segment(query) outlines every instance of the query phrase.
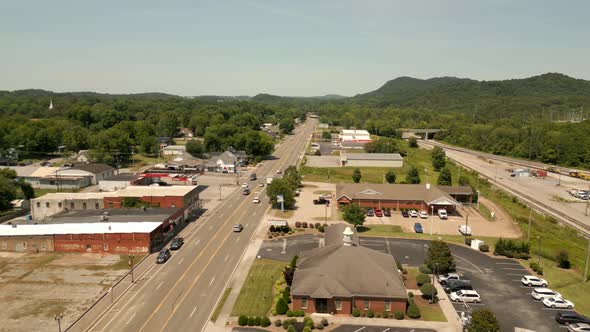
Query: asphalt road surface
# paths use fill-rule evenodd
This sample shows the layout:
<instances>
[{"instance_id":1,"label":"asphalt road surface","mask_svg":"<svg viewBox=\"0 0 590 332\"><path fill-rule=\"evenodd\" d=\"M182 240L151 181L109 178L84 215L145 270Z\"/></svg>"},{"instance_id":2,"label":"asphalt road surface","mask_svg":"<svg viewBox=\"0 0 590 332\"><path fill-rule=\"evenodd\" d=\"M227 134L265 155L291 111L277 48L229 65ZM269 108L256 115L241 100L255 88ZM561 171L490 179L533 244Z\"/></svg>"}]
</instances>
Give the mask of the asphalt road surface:
<instances>
[{"instance_id":1,"label":"asphalt road surface","mask_svg":"<svg viewBox=\"0 0 590 332\"><path fill-rule=\"evenodd\" d=\"M296 135L287 138L275 151L273 160L264 161L262 165L256 172L258 176L258 181L248 181L253 192L260 192L261 204L252 204L253 195L242 195L242 190L237 190L203 218L190 225L179 235L185 238L185 244L180 250L172 252L172 258L166 263L152 266L144 276L92 327L89 331L203 331L208 319L268 207L268 199L257 185L266 181L266 176L275 176L278 169L282 170L295 163L303 152L307 141L317 124L317 119L310 119L300 126ZM241 233L232 232L233 225L239 223L245 227ZM154 254L148 259L156 259Z\"/></svg>"}]
</instances>

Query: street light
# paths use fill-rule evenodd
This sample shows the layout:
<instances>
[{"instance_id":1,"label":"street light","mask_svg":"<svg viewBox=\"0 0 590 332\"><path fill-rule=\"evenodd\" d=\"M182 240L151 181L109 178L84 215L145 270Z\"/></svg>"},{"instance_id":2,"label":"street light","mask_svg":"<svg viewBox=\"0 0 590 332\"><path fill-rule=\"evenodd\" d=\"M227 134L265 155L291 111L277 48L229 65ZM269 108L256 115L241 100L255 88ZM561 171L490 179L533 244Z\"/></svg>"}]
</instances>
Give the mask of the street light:
<instances>
[{"instance_id":1,"label":"street light","mask_svg":"<svg viewBox=\"0 0 590 332\"><path fill-rule=\"evenodd\" d=\"M538 264L540 267L540 263L541 247L541 237L539 236L537 236L538 241L539 245L538 252Z\"/></svg>"},{"instance_id":2,"label":"street light","mask_svg":"<svg viewBox=\"0 0 590 332\"><path fill-rule=\"evenodd\" d=\"M431 205L431 209L430 222L430 234L432 237L433 233L433 211L434 207L435 206Z\"/></svg>"},{"instance_id":3,"label":"street light","mask_svg":"<svg viewBox=\"0 0 590 332\"><path fill-rule=\"evenodd\" d=\"M480 191L478 190L476 190L477 198L477 208L479 212L480 206Z\"/></svg>"},{"instance_id":4,"label":"street light","mask_svg":"<svg viewBox=\"0 0 590 332\"><path fill-rule=\"evenodd\" d=\"M134 268L134 255L129 255L128 265L130 266L131 278L131 282L134 283L134 276L133 272Z\"/></svg>"},{"instance_id":5,"label":"street light","mask_svg":"<svg viewBox=\"0 0 590 332\"><path fill-rule=\"evenodd\" d=\"M59 314L54 317L54 320L57 321L58 325L58 330L59 332L63 331L61 329L61 320L62 320L64 316L63 314Z\"/></svg>"},{"instance_id":6,"label":"street light","mask_svg":"<svg viewBox=\"0 0 590 332\"><path fill-rule=\"evenodd\" d=\"M468 212L469 211L465 210L466 214L465 224L464 241L465 244L467 244L467 239L466 241L467 235L467 233L471 233L472 232L468 232Z\"/></svg>"}]
</instances>

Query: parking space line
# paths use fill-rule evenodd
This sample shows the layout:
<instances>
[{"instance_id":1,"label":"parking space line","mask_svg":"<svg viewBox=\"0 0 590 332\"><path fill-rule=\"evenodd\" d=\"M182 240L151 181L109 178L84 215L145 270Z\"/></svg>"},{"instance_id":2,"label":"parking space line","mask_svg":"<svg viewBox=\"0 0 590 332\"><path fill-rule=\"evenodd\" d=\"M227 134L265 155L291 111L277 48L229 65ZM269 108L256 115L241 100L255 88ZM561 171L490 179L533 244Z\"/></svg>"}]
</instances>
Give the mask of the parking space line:
<instances>
[{"instance_id":1,"label":"parking space line","mask_svg":"<svg viewBox=\"0 0 590 332\"><path fill-rule=\"evenodd\" d=\"M354 331L354 332L358 332L366 328L365 326L364 326L360 328Z\"/></svg>"},{"instance_id":2,"label":"parking space line","mask_svg":"<svg viewBox=\"0 0 590 332\"><path fill-rule=\"evenodd\" d=\"M180 265L184 259L184 257L183 257L179 260L178 265Z\"/></svg>"},{"instance_id":3,"label":"parking space line","mask_svg":"<svg viewBox=\"0 0 590 332\"><path fill-rule=\"evenodd\" d=\"M521 265L520 263L514 262L495 262L495 264L511 265Z\"/></svg>"},{"instance_id":4,"label":"parking space line","mask_svg":"<svg viewBox=\"0 0 590 332\"><path fill-rule=\"evenodd\" d=\"M468 260L460 256L453 254L453 256L463 260L474 267L483 274L484 272L477 266Z\"/></svg>"},{"instance_id":5,"label":"parking space line","mask_svg":"<svg viewBox=\"0 0 590 332\"><path fill-rule=\"evenodd\" d=\"M158 286L156 288L157 291L161 286L163 284L163 280L162 283L161 281L159 285L158 283Z\"/></svg>"},{"instance_id":6,"label":"parking space line","mask_svg":"<svg viewBox=\"0 0 590 332\"><path fill-rule=\"evenodd\" d=\"M504 270L520 270L526 272L528 271L522 267L516 268L507 268L503 267L499 269Z\"/></svg>"},{"instance_id":7,"label":"parking space line","mask_svg":"<svg viewBox=\"0 0 590 332\"><path fill-rule=\"evenodd\" d=\"M196 306L195 306L191 313L189 317L190 319L192 317L197 308Z\"/></svg>"}]
</instances>

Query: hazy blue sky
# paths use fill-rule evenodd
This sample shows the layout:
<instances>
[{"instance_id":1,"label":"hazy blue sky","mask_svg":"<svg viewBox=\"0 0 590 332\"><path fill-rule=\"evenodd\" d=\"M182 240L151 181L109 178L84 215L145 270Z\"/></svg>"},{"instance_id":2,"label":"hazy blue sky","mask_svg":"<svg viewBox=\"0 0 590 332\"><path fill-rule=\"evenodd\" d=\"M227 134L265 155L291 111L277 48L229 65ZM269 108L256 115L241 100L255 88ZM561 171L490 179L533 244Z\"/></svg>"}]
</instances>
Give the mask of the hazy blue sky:
<instances>
[{"instance_id":1,"label":"hazy blue sky","mask_svg":"<svg viewBox=\"0 0 590 332\"><path fill-rule=\"evenodd\" d=\"M454 76L488 80L525 77L548 72L560 72L579 78L590 79L590 1L495 0L367 1L269 1L257 0L235 1L129 1L2 0L0 6L0 90L39 88L57 91L92 91L118 93L155 91L186 95L216 94L225 95L252 95L262 92L283 95L320 95L330 93L352 95L369 91L398 76L426 78L437 76Z\"/></svg>"}]
</instances>

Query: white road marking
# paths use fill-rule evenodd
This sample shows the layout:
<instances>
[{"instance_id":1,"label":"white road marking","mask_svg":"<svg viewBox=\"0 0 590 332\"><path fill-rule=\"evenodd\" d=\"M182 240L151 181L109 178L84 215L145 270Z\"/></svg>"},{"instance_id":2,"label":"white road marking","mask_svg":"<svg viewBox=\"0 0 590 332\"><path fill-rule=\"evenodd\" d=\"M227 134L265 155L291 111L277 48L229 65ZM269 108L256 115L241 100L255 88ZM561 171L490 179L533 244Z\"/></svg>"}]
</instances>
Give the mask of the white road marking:
<instances>
[{"instance_id":1,"label":"white road marking","mask_svg":"<svg viewBox=\"0 0 590 332\"><path fill-rule=\"evenodd\" d=\"M366 328L364 325L363 328L362 326L359 330L358 328L356 331L353 332L358 332Z\"/></svg>"},{"instance_id":2,"label":"white road marking","mask_svg":"<svg viewBox=\"0 0 590 332\"><path fill-rule=\"evenodd\" d=\"M189 317L190 319L192 317L197 308L196 306L195 306L191 313Z\"/></svg>"},{"instance_id":3,"label":"white road marking","mask_svg":"<svg viewBox=\"0 0 590 332\"><path fill-rule=\"evenodd\" d=\"M495 264L504 265L518 265L520 266L521 264L514 262L495 262Z\"/></svg>"},{"instance_id":4,"label":"white road marking","mask_svg":"<svg viewBox=\"0 0 590 332\"><path fill-rule=\"evenodd\" d=\"M215 277L213 277L212 280L211 280L209 285L211 286L215 280Z\"/></svg>"},{"instance_id":5,"label":"white road marking","mask_svg":"<svg viewBox=\"0 0 590 332\"><path fill-rule=\"evenodd\" d=\"M156 288L157 291L161 286L163 283L163 281L161 282L160 283Z\"/></svg>"},{"instance_id":6,"label":"white road marking","mask_svg":"<svg viewBox=\"0 0 590 332\"><path fill-rule=\"evenodd\" d=\"M212 223L209 228L210 231L212 229L214 225Z\"/></svg>"},{"instance_id":7,"label":"white road marking","mask_svg":"<svg viewBox=\"0 0 590 332\"><path fill-rule=\"evenodd\" d=\"M229 255L228 255L224 258L224 262L226 262L229 257Z\"/></svg>"},{"instance_id":8,"label":"white road marking","mask_svg":"<svg viewBox=\"0 0 590 332\"><path fill-rule=\"evenodd\" d=\"M184 257L182 257L178 263L180 265L184 259Z\"/></svg>"},{"instance_id":9,"label":"white road marking","mask_svg":"<svg viewBox=\"0 0 590 332\"><path fill-rule=\"evenodd\" d=\"M199 244L201 240L202 239L198 239L195 243L195 246Z\"/></svg>"},{"instance_id":10,"label":"white road marking","mask_svg":"<svg viewBox=\"0 0 590 332\"><path fill-rule=\"evenodd\" d=\"M283 242L281 254L286 254L287 241L286 237Z\"/></svg>"},{"instance_id":11,"label":"white road marking","mask_svg":"<svg viewBox=\"0 0 590 332\"><path fill-rule=\"evenodd\" d=\"M384 330L381 332L386 332L390 330L390 328L388 328Z\"/></svg>"},{"instance_id":12,"label":"white road marking","mask_svg":"<svg viewBox=\"0 0 590 332\"><path fill-rule=\"evenodd\" d=\"M519 274L507 273L507 275L514 276L522 276L522 274Z\"/></svg>"},{"instance_id":13,"label":"white road marking","mask_svg":"<svg viewBox=\"0 0 590 332\"><path fill-rule=\"evenodd\" d=\"M127 321L126 325L127 325L132 321L136 314L137 313L134 313L131 318Z\"/></svg>"},{"instance_id":14,"label":"white road marking","mask_svg":"<svg viewBox=\"0 0 590 332\"><path fill-rule=\"evenodd\" d=\"M452 255L458 258L463 260L474 267L482 273L484 273L481 269L474 264L472 263L468 260L460 256L454 254Z\"/></svg>"},{"instance_id":15,"label":"white road marking","mask_svg":"<svg viewBox=\"0 0 590 332\"><path fill-rule=\"evenodd\" d=\"M525 271L527 270L522 267L518 267L520 268L501 268L499 269L506 270L518 270Z\"/></svg>"}]
</instances>

